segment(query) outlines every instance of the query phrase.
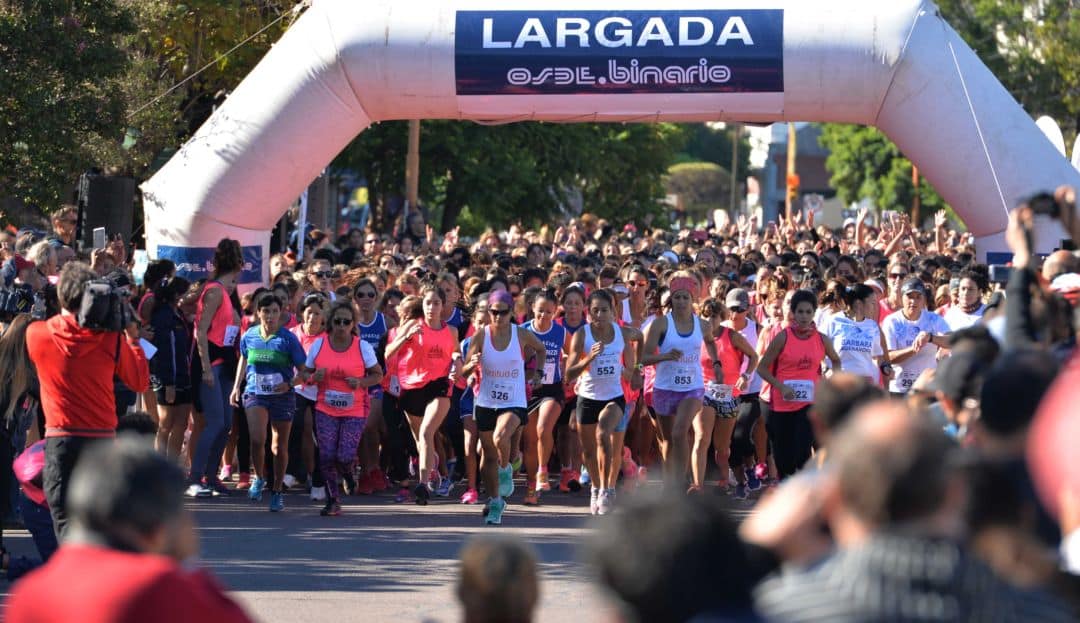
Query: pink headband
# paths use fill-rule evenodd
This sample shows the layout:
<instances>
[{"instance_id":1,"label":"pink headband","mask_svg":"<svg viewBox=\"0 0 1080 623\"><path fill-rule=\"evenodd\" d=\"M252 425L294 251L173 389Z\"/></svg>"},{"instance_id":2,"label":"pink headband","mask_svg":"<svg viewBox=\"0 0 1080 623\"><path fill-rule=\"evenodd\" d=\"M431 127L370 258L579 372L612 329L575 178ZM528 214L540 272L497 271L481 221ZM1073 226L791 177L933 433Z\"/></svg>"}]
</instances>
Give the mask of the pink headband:
<instances>
[{"instance_id":1,"label":"pink headband","mask_svg":"<svg viewBox=\"0 0 1080 623\"><path fill-rule=\"evenodd\" d=\"M674 292L680 290L685 290L695 297L698 287L697 281L689 277L678 277L671 280L669 284L669 291Z\"/></svg>"}]
</instances>

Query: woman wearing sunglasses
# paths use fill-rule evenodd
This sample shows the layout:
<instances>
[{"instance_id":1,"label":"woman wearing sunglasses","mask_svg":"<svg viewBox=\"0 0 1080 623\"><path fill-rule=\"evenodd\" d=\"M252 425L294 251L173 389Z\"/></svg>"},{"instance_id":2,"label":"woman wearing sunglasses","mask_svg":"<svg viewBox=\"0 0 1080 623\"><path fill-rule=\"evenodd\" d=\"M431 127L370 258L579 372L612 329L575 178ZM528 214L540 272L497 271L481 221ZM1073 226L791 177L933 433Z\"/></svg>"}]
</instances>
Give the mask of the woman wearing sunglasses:
<instances>
[{"instance_id":1,"label":"woman wearing sunglasses","mask_svg":"<svg viewBox=\"0 0 1080 623\"><path fill-rule=\"evenodd\" d=\"M389 482L379 463L381 442L387 430L383 416L383 388L377 384L369 387L370 407L360 451L360 466L361 472L356 483L356 492L366 495L389 488ZM375 282L367 277L356 282L353 291L353 297L359 312L357 327L360 338L374 349L378 349L392 324L385 315L377 310L377 290Z\"/></svg>"},{"instance_id":2,"label":"woman wearing sunglasses","mask_svg":"<svg viewBox=\"0 0 1080 623\"><path fill-rule=\"evenodd\" d=\"M540 363L546 359L545 346L531 331L511 324L514 303L511 294L500 290L488 295L488 308L491 324L475 336L471 343L462 372L466 376L480 368L480 388L475 400L474 416L483 450L480 466L486 489L490 496L485 523L499 525L506 505L505 499L513 493L513 469L510 464L512 439L515 433L528 423L526 385L526 377L534 389L541 384L543 371Z\"/></svg>"},{"instance_id":3,"label":"woman wearing sunglasses","mask_svg":"<svg viewBox=\"0 0 1080 623\"><path fill-rule=\"evenodd\" d=\"M320 450L320 469L326 481L328 499L320 514L324 516L340 515L340 475L353 472L370 405L369 388L378 386L383 376L374 348L365 340L356 335L357 316L353 306L348 301L339 301L331 307L329 314L330 331L328 335L314 341L309 350L303 376L317 384L318 390L315 408L315 428Z\"/></svg>"}]
</instances>

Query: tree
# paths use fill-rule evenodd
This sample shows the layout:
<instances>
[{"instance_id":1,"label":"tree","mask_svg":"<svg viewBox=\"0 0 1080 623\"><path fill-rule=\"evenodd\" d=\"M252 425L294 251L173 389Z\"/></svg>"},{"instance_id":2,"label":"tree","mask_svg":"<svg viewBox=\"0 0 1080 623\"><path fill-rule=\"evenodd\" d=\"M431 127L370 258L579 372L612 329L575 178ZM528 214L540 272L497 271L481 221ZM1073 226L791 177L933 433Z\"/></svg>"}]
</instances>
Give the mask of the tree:
<instances>
[{"instance_id":1,"label":"tree","mask_svg":"<svg viewBox=\"0 0 1080 623\"><path fill-rule=\"evenodd\" d=\"M516 221L535 226L557 215L576 190L581 193L587 211L621 223L659 210L658 199L663 196L662 175L681 142L682 130L671 124L572 124L520 123L492 126L452 121L425 121L422 127L419 195L440 217L435 224L444 232L454 227L464 213L468 216L465 225L505 227ZM336 158L334 166L358 170L368 182L376 227L387 228L394 215L386 213L386 197L402 193L407 130L405 122L386 122L370 127Z\"/></svg>"},{"instance_id":2,"label":"tree","mask_svg":"<svg viewBox=\"0 0 1080 623\"><path fill-rule=\"evenodd\" d=\"M717 164L705 162L678 163L670 167L666 179L666 186L669 193L678 194L682 199L684 208L691 220L695 222L710 219L713 209L727 209L730 201L731 177L730 173Z\"/></svg>"},{"instance_id":3,"label":"tree","mask_svg":"<svg viewBox=\"0 0 1080 623\"><path fill-rule=\"evenodd\" d=\"M76 174L93 162L86 147L103 135L119 141L123 136L125 104L123 93L115 87L127 68L128 60L119 46L119 39L136 31L132 13L115 0L80 2L69 0L26 0L0 3L0 177L0 194L46 210L68 199Z\"/></svg>"},{"instance_id":4,"label":"tree","mask_svg":"<svg viewBox=\"0 0 1080 623\"><path fill-rule=\"evenodd\" d=\"M685 145L676 157L676 163L691 162L711 162L719 165L727 171L731 171L733 128L732 123L721 129L714 124L703 123L683 124L686 137ZM747 132L740 132L739 158L737 176L740 182L745 181L750 167L749 155L751 151Z\"/></svg>"}]
</instances>

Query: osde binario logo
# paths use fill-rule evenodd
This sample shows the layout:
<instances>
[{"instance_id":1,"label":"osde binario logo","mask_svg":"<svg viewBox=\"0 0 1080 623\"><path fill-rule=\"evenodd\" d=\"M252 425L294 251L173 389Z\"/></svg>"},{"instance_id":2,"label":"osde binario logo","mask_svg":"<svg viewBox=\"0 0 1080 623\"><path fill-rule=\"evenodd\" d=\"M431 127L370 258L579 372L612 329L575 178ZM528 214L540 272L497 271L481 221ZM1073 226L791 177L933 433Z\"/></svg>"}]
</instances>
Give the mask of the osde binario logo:
<instances>
[{"instance_id":1,"label":"osde binario logo","mask_svg":"<svg viewBox=\"0 0 1080 623\"><path fill-rule=\"evenodd\" d=\"M778 93L783 91L783 10L772 9L697 11L459 11L456 16L455 51L457 95L533 95L635 93Z\"/></svg>"}]
</instances>

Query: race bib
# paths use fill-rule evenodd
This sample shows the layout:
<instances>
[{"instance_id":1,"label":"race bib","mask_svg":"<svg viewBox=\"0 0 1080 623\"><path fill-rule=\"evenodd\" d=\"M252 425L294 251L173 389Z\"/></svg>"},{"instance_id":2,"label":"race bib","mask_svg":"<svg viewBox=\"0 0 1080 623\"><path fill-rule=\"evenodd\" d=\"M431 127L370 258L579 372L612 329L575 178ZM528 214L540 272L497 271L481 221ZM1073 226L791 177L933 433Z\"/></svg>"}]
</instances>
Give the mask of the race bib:
<instances>
[{"instance_id":1,"label":"race bib","mask_svg":"<svg viewBox=\"0 0 1080 623\"><path fill-rule=\"evenodd\" d=\"M899 388L904 392L909 391L918 377L918 373L915 371L905 371L907 370L901 372L896 381Z\"/></svg>"},{"instance_id":2,"label":"race bib","mask_svg":"<svg viewBox=\"0 0 1080 623\"><path fill-rule=\"evenodd\" d=\"M673 382L681 391L691 389L694 381L694 372L692 368L685 366L679 366L674 370Z\"/></svg>"},{"instance_id":3,"label":"race bib","mask_svg":"<svg viewBox=\"0 0 1080 623\"><path fill-rule=\"evenodd\" d=\"M278 373L273 373L269 374L255 374L256 393L260 395L277 394L276 388L284 381L282 375Z\"/></svg>"},{"instance_id":4,"label":"race bib","mask_svg":"<svg viewBox=\"0 0 1080 623\"><path fill-rule=\"evenodd\" d=\"M724 384L712 383L706 383L706 392L710 399L721 402L733 400L733 386Z\"/></svg>"},{"instance_id":5,"label":"race bib","mask_svg":"<svg viewBox=\"0 0 1080 623\"><path fill-rule=\"evenodd\" d=\"M388 390L391 395L398 396L400 395L401 390L399 378L396 375L390 378Z\"/></svg>"},{"instance_id":6,"label":"race bib","mask_svg":"<svg viewBox=\"0 0 1080 623\"><path fill-rule=\"evenodd\" d=\"M223 346L230 347L235 345L239 332L239 327L235 325L229 325L225 328L225 332L223 340Z\"/></svg>"},{"instance_id":7,"label":"race bib","mask_svg":"<svg viewBox=\"0 0 1080 623\"><path fill-rule=\"evenodd\" d=\"M617 360L613 357L608 356L606 357L603 356L596 359L594 376L598 378L610 378L616 376L618 372Z\"/></svg>"},{"instance_id":8,"label":"race bib","mask_svg":"<svg viewBox=\"0 0 1080 623\"><path fill-rule=\"evenodd\" d=\"M553 361L546 361L543 370L543 384L547 385L555 383L555 375L557 368L557 362Z\"/></svg>"},{"instance_id":9,"label":"race bib","mask_svg":"<svg viewBox=\"0 0 1080 623\"><path fill-rule=\"evenodd\" d=\"M790 380L784 382L784 385L792 390L795 394L791 402L814 402L814 382L805 380Z\"/></svg>"},{"instance_id":10,"label":"race bib","mask_svg":"<svg viewBox=\"0 0 1080 623\"><path fill-rule=\"evenodd\" d=\"M331 407L344 410L353 408L354 403L354 393L350 392L341 392L328 390L324 392L324 402Z\"/></svg>"},{"instance_id":11,"label":"race bib","mask_svg":"<svg viewBox=\"0 0 1080 623\"><path fill-rule=\"evenodd\" d=\"M493 382L488 391L490 400L500 403L513 403L516 399L515 385L511 383L507 383Z\"/></svg>"}]
</instances>

